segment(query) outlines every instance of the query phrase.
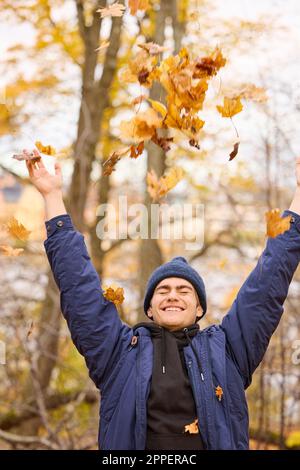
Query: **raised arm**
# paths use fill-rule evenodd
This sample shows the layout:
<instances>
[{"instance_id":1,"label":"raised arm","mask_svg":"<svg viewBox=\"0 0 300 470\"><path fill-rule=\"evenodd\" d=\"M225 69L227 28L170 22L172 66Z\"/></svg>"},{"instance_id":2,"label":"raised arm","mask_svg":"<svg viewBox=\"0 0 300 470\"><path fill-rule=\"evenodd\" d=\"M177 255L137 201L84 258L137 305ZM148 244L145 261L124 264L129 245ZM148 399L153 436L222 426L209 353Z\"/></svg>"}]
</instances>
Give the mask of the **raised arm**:
<instances>
[{"instance_id":1,"label":"raised arm","mask_svg":"<svg viewBox=\"0 0 300 470\"><path fill-rule=\"evenodd\" d=\"M115 305L103 297L100 281L98 275L93 266L86 248L83 235L75 230L70 217L66 212L62 196L62 180L60 166L56 164L54 176L48 173L41 160L36 167L31 162L26 162L29 172L31 181L42 194L45 202L47 238L44 243L48 259L57 285L60 291L62 312L67 322L71 333L72 339L78 350L84 356L91 378L100 389L107 377L117 363L130 341L131 329L121 322Z\"/></svg>"},{"instance_id":2,"label":"raised arm","mask_svg":"<svg viewBox=\"0 0 300 470\"><path fill-rule=\"evenodd\" d=\"M284 211L283 216L292 215L290 229L275 238L269 238L265 248L255 267L242 286L230 310L223 320L221 326L226 334L228 350L239 370L244 380L245 387L249 386L254 371L261 361L265 353L271 337L279 323L283 310L283 305L288 293L289 286L300 260L300 159L296 161L297 188L289 210Z\"/></svg>"}]
</instances>

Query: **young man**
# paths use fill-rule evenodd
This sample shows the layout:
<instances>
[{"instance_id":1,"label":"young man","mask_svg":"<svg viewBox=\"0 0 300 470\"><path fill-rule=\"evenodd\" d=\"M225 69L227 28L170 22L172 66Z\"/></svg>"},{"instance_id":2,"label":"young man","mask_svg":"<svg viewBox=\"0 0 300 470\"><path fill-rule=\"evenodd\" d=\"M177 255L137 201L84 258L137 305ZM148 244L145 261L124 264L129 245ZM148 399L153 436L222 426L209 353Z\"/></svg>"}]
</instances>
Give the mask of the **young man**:
<instances>
[{"instance_id":1,"label":"young man","mask_svg":"<svg viewBox=\"0 0 300 470\"><path fill-rule=\"evenodd\" d=\"M44 243L50 265L61 294L61 309L69 327L74 344L84 357L92 379L101 392L99 449L153 449L157 450L218 449L248 449L248 413L244 390L250 385L252 375L264 356L270 339L280 320L289 286L300 259L300 158L296 163L297 187L290 209L282 215L292 214L290 229L275 238L269 238L258 263L241 288L230 310L220 325L212 325L201 332L196 321L206 313L206 296L203 280L184 258L178 257L157 268L149 279L144 301L144 312L154 321L137 325L133 329L121 322L114 304L103 297L98 276L90 260L82 234L75 230L65 208L62 197L62 180L60 166L56 163L55 176L48 173L41 160L37 163L38 169L28 162L27 165L32 182L45 199L47 238Z\"/></svg>"}]
</instances>

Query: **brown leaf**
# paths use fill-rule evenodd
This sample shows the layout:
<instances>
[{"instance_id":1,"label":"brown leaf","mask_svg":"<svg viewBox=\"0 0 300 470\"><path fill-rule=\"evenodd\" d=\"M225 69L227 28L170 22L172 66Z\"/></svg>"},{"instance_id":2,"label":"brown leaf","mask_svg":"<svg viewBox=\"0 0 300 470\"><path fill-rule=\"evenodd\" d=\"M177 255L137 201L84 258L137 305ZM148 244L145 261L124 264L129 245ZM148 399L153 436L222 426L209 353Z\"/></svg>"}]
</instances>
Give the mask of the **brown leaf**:
<instances>
[{"instance_id":1,"label":"brown leaf","mask_svg":"<svg viewBox=\"0 0 300 470\"><path fill-rule=\"evenodd\" d=\"M273 238L283 233L290 228L291 215L281 218L280 215L280 210L277 208L266 212L265 214L267 227L267 236Z\"/></svg>"},{"instance_id":2,"label":"brown leaf","mask_svg":"<svg viewBox=\"0 0 300 470\"><path fill-rule=\"evenodd\" d=\"M184 432L186 433L193 434L198 434L199 432L198 423L198 419L195 419L193 422L185 426Z\"/></svg>"},{"instance_id":3,"label":"brown leaf","mask_svg":"<svg viewBox=\"0 0 300 470\"><path fill-rule=\"evenodd\" d=\"M230 156L229 161L230 161L234 159L238 153L239 147L240 142L236 142L234 145L233 151L231 152L229 158Z\"/></svg>"},{"instance_id":4,"label":"brown leaf","mask_svg":"<svg viewBox=\"0 0 300 470\"><path fill-rule=\"evenodd\" d=\"M41 157L37 150L35 149L31 152L30 152L25 149L19 154L14 154L12 158L13 158L19 161L25 161L23 160L30 161L33 163L34 163L40 160L41 158Z\"/></svg>"},{"instance_id":5,"label":"brown leaf","mask_svg":"<svg viewBox=\"0 0 300 470\"><path fill-rule=\"evenodd\" d=\"M126 147L113 152L113 153L103 164L103 173L105 176L109 176L112 172L113 171L116 164L121 158L121 157L126 155L127 154L128 154L131 149L131 147Z\"/></svg>"},{"instance_id":6,"label":"brown leaf","mask_svg":"<svg viewBox=\"0 0 300 470\"><path fill-rule=\"evenodd\" d=\"M19 248L15 249L10 246L6 245L0 245L0 250L5 256L9 256L14 257L19 256L24 250L25 249Z\"/></svg>"},{"instance_id":7,"label":"brown leaf","mask_svg":"<svg viewBox=\"0 0 300 470\"><path fill-rule=\"evenodd\" d=\"M171 147L170 148L170 143L173 142L174 138L172 137L159 137L157 134L157 132L155 132L151 139L154 143L161 147L164 151L165 152L169 151Z\"/></svg>"},{"instance_id":8,"label":"brown leaf","mask_svg":"<svg viewBox=\"0 0 300 470\"><path fill-rule=\"evenodd\" d=\"M6 228L10 235L15 238L19 239L23 241L27 241L28 238L31 232L32 231L27 230L23 224L19 223L15 217L12 217L6 225Z\"/></svg>"}]
</instances>

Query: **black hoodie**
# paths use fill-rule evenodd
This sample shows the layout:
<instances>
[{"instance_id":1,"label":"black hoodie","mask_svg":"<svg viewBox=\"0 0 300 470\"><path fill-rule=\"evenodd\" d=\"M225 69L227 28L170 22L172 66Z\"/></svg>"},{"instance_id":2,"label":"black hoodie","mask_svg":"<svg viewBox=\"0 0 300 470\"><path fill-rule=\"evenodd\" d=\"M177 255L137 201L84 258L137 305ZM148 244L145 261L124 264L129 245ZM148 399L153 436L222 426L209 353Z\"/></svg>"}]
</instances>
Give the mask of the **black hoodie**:
<instances>
[{"instance_id":1,"label":"black hoodie","mask_svg":"<svg viewBox=\"0 0 300 470\"><path fill-rule=\"evenodd\" d=\"M194 422L197 418L196 406L185 363L183 348L188 345L192 337L196 335L199 330L199 324L193 324L184 330L170 331L154 323L147 322L136 325L145 327L150 330L154 348L152 377L149 397L147 404L147 435L146 450L193 450L204 449L201 433L193 434L185 431L185 426ZM201 432L201 422L199 428Z\"/></svg>"}]
</instances>

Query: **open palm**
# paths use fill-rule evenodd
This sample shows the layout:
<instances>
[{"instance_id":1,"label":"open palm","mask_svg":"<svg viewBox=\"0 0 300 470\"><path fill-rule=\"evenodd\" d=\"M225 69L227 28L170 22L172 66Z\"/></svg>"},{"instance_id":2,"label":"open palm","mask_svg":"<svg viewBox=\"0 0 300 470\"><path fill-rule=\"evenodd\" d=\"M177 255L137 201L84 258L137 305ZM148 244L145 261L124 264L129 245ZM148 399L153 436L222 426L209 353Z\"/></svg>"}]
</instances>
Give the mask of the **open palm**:
<instances>
[{"instance_id":1,"label":"open palm","mask_svg":"<svg viewBox=\"0 0 300 470\"><path fill-rule=\"evenodd\" d=\"M62 191L62 176L60 164L56 162L55 165L55 175L51 175L47 170L44 165L41 157L40 159L34 163L30 160L26 160L26 164L32 184L37 188L40 193L44 196L54 191Z\"/></svg>"}]
</instances>

